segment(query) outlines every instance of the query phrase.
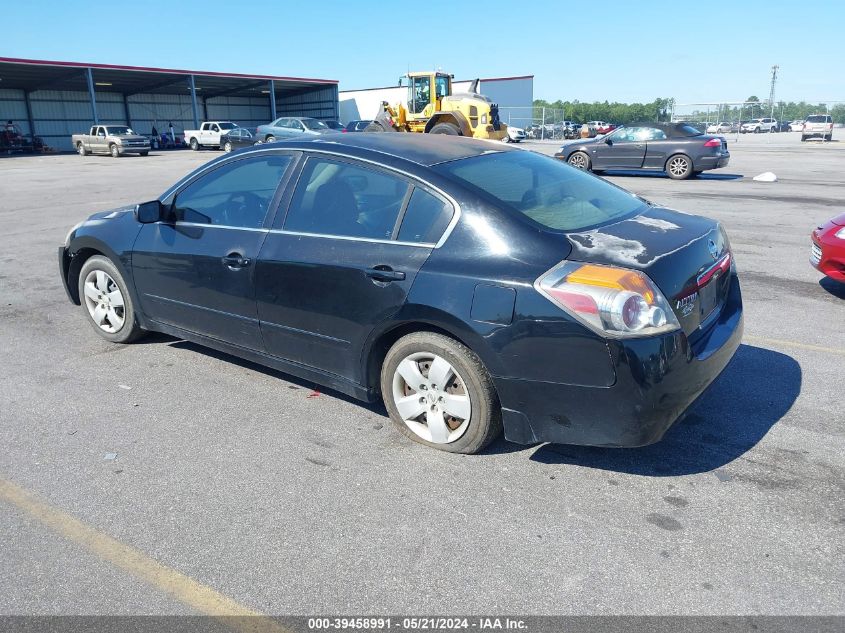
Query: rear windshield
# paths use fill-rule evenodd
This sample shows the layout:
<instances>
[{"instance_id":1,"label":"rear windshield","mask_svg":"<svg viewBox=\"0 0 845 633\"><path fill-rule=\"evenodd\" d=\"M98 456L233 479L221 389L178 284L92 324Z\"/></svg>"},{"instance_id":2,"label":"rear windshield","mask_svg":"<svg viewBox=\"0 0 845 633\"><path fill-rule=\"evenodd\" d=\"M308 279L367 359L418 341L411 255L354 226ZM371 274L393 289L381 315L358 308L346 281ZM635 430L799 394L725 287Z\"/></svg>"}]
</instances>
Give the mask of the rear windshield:
<instances>
[{"instance_id":1,"label":"rear windshield","mask_svg":"<svg viewBox=\"0 0 845 633\"><path fill-rule=\"evenodd\" d=\"M224 123L219 123L218 126L221 130L231 130L236 128L237 127L235 124L228 122L222 122Z\"/></svg>"},{"instance_id":2,"label":"rear windshield","mask_svg":"<svg viewBox=\"0 0 845 633\"><path fill-rule=\"evenodd\" d=\"M435 169L452 177L501 206L522 214L546 228L563 231L578 231L600 226L640 211L645 207L644 202L632 194L589 174L571 167L564 162L527 151L510 151L482 155L439 164Z\"/></svg>"},{"instance_id":3,"label":"rear windshield","mask_svg":"<svg viewBox=\"0 0 845 633\"><path fill-rule=\"evenodd\" d=\"M676 127L676 131L680 134L684 136L697 136L702 134L701 130L700 130L689 124L684 124Z\"/></svg>"},{"instance_id":4,"label":"rear windshield","mask_svg":"<svg viewBox=\"0 0 845 633\"><path fill-rule=\"evenodd\" d=\"M812 115L807 118L807 122L812 123L826 123L830 121L830 117L827 115Z\"/></svg>"}]
</instances>

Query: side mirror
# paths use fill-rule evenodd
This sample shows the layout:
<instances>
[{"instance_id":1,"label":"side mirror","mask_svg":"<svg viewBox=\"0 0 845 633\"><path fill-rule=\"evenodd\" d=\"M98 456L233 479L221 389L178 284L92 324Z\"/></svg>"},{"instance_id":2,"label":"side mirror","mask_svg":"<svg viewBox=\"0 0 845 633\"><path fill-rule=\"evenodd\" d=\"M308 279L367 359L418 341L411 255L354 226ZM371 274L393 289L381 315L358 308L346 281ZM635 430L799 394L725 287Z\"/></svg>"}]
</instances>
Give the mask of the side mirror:
<instances>
[{"instance_id":1,"label":"side mirror","mask_svg":"<svg viewBox=\"0 0 845 633\"><path fill-rule=\"evenodd\" d=\"M602 140L608 145L612 145L613 144L613 140L612 139L608 137L604 137Z\"/></svg>"},{"instance_id":2,"label":"side mirror","mask_svg":"<svg viewBox=\"0 0 845 633\"><path fill-rule=\"evenodd\" d=\"M136 210L136 216L139 223L154 223L163 220L165 215L165 207L157 200L148 202L137 205Z\"/></svg>"}]
</instances>

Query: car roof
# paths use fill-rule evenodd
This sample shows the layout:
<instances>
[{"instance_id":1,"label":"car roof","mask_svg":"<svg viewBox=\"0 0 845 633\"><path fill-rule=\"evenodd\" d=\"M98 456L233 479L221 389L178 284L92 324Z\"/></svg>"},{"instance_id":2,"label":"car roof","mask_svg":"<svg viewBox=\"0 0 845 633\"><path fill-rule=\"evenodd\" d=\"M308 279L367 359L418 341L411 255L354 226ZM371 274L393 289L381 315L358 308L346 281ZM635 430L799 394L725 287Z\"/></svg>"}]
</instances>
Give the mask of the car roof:
<instances>
[{"instance_id":1,"label":"car roof","mask_svg":"<svg viewBox=\"0 0 845 633\"><path fill-rule=\"evenodd\" d=\"M350 135L339 133L273 143L280 147L305 150L319 150L340 153L378 160L380 155L398 158L425 166L491 153L507 151L522 151L507 146L497 141L487 141L439 134L397 133L387 132L383 133L365 133ZM269 146L265 144L245 151L258 151Z\"/></svg>"}]
</instances>

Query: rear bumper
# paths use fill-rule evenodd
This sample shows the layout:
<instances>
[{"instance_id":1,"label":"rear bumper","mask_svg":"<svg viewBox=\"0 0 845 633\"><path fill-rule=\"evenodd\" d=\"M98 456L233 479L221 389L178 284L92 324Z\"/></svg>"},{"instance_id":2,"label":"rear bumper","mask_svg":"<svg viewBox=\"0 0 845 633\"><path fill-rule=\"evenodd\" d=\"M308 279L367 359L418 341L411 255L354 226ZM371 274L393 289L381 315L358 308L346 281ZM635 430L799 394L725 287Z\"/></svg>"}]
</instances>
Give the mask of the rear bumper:
<instances>
[{"instance_id":1,"label":"rear bumper","mask_svg":"<svg viewBox=\"0 0 845 633\"><path fill-rule=\"evenodd\" d=\"M700 170L710 170L724 167L728 165L730 160L730 154L726 152L725 154L710 156L703 156L695 161L695 169Z\"/></svg>"},{"instance_id":2,"label":"rear bumper","mask_svg":"<svg viewBox=\"0 0 845 633\"><path fill-rule=\"evenodd\" d=\"M740 344L743 331L743 315L741 294L738 280L734 274L729 295L717 322L692 345L682 331L645 339L610 342L617 381L611 386L605 388L500 378L494 378L502 406L506 439L523 444L542 442L617 447L636 447L658 442L668 429L696 400L726 367Z\"/></svg>"}]
</instances>

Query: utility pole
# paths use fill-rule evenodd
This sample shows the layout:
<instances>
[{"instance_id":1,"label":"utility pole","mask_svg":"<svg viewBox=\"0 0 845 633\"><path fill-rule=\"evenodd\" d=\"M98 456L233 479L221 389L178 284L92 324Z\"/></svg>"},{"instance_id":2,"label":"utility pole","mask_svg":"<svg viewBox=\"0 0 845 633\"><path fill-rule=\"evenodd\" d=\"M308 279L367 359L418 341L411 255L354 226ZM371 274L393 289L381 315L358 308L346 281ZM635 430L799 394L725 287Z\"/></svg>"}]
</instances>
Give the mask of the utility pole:
<instances>
[{"instance_id":1,"label":"utility pole","mask_svg":"<svg viewBox=\"0 0 845 633\"><path fill-rule=\"evenodd\" d=\"M769 99L770 107L770 118L773 118L774 107L775 89L777 78L777 74L779 67L777 64L772 67L772 73L770 91Z\"/></svg>"}]
</instances>

